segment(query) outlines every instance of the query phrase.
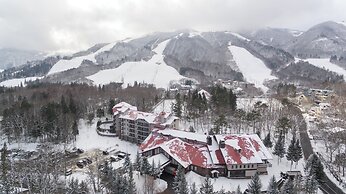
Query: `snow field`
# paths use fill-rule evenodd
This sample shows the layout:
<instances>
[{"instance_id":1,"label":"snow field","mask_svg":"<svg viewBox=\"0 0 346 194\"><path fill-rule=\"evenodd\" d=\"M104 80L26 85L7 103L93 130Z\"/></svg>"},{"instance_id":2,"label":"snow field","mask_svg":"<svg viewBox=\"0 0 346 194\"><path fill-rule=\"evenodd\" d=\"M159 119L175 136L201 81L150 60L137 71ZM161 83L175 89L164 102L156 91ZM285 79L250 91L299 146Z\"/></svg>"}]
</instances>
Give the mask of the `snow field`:
<instances>
[{"instance_id":1,"label":"snow field","mask_svg":"<svg viewBox=\"0 0 346 194\"><path fill-rule=\"evenodd\" d=\"M315 66L321 68L323 68L336 73L344 76L344 80L346 77L346 70L342 68L335 64L331 63L329 58L322 58L324 59L316 58L309 58L302 61L306 61Z\"/></svg>"},{"instance_id":2,"label":"snow field","mask_svg":"<svg viewBox=\"0 0 346 194\"><path fill-rule=\"evenodd\" d=\"M259 59L255 57L249 52L245 49L244 48L231 45L231 46L228 47L233 56L233 59L236 63L241 72L244 76L247 82L254 83L256 87L261 88L265 93L268 89L263 83L267 80L277 79L277 77L271 75L271 70Z\"/></svg>"},{"instance_id":3,"label":"snow field","mask_svg":"<svg viewBox=\"0 0 346 194\"><path fill-rule=\"evenodd\" d=\"M23 85L24 86L26 86L25 82L28 81L35 81L37 79L41 79L44 77L28 77L24 78L18 78L6 80L0 83L0 86L9 87L13 87L20 86L21 82Z\"/></svg>"},{"instance_id":4,"label":"snow field","mask_svg":"<svg viewBox=\"0 0 346 194\"><path fill-rule=\"evenodd\" d=\"M169 66L164 62L163 57L164 59L163 51L170 40L162 41L153 51L156 53L149 61L127 62L114 69L110 69L99 71L99 72L88 77L87 78L93 81L95 85L102 85L107 84L111 82L123 82L123 87L127 87L128 84L131 85L136 81L139 83L144 82L150 84L154 84L158 88L168 88L171 80L179 80L186 77L180 75L175 68Z\"/></svg>"},{"instance_id":5,"label":"snow field","mask_svg":"<svg viewBox=\"0 0 346 194\"><path fill-rule=\"evenodd\" d=\"M84 56L76 57L69 60L65 60L63 59L58 61L50 70L47 75L47 76L52 74L62 72L71 69L78 68L84 60L89 60L93 62L96 62L95 56L102 52L110 50L113 46L114 47L117 42L115 42L106 45L94 53Z\"/></svg>"}]
</instances>

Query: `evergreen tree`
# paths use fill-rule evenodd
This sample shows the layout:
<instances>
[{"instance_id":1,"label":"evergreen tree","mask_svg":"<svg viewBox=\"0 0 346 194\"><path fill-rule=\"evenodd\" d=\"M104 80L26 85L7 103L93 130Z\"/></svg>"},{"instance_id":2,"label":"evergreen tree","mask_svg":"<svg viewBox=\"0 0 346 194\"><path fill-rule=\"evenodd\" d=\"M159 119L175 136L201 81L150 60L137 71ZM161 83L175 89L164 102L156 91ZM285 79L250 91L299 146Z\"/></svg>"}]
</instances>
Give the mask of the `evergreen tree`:
<instances>
[{"instance_id":1,"label":"evergreen tree","mask_svg":"<svg viewBox=\"0 0 346 194\"><path fill-rule=\"evenodd\" d=\"M131 161L129 164L128 171L129 169L128 174L128 193L126 194L136 194L136 186L133 176L133 167Z\"/></svg>"},{"instance_id":2,"label":"evergreen tree","mask_svg":"<svg viewBox=\"0 0 346 194\"><path fill-rule=\"evenodd\" d=\"M174 112L175 116L180 117L182 116L182 102L181 98L180 93L177 93L175 97L175 100L176 102L172 104L172 111Z\"/></svg>"},{"instance_id":3,"label":"evergreen tree","mask_svg":"<svg viewBox=\"0 0 346 194\"><path fill-rule=\"evenodd\" d=\"M141 163L142 161L139 153L138 150L136 154L135 165L135 170L140 171L141 167Z\"/></svg>"},{"instance_id":4,"label":"evergreen tree","mask_svg":"<svg viewBox=\"0 0 346 194\"><path fill-rule=\"evenodd\" d=\"M276 126L279 130L279 132L283 132L284 135L287 134L289 128L291 128L291 124L290 120L286 117L282 117L277 121Z\"/></svg>"},{"instance_id":5,"label":"evergreen tree","mask_svg":"<svg viewBox=\"0 0 346 194\"><path fill-rule=\"evenodd\" d=\"M178 167L176 176L174 178L173 185L173 189L175 194L187 194L189 193L186 179L185 178L185 172L182 166L180 164Z\"/></svg>"},{"instance_id":6,"label":"evergreen tree","mask_svg":"<svg viewBox=\"0 0 346 194\"><path fill-rule=\"evenodd\" d=\"M123 169L124 167L125 172L129 172L129 168L131 164L132 166L131 161L129 157L129 154L126 154L123 164Z\"/></svg>"},{"instance_id":7,"label":"evergreen tree","mask_svg":"<svg viewBox=\"0 0 346 194\"><path fill-rule=\"evenodd\" d=\"M285 144L283 134L281 131L280 134L276 143L274 147L274 151L273 154L278 156L278 164L280 160L280 159L284 157L285 151Z\"/></svg>"},{"instance_id":8,"label":"evergreen tree","mask_svg":"<svg viewBox=\"0 0 346 194\"><path fill-rule=\"evenodd\" d=\"M89 193L89 190L88 185L85 181L81 181L79 185L79 187L80 193L85 194Z\"/></svg>"},{"instance_id":9,"label":"evergreen tree","mask_svg":"<svg viewBox=\"0 0 346 194\"><path fill-rule=\"evenodd\" d=\"M113 115L113 108L115 105L115 100L114 99L110 99L108 105L108 112L107 110L108 114Z\"/></svg>"},{"instance_id":10,"label":"evergreen tree","mask_svg":"<svg viewBox=\"0 0 346 194\"><path fill-rule=\"evenodd\" d=\"M200 189L200 194L212 194L214 193L213 186L211 183L211 181L209 177L210 176L207 176L204 181Z\"/></svg>"},{"instance_id":11,"label":"evergreen tree","mask_svg":"<svg viewBox=\"0 0 346 194\"><path fill-rule=\"evenodd\" d=\"M147 157L143 157L142 159L140 171L141 171L141 173L146 175L150 173L150 168L151 168L149 163Z\"/></svg>"},{"instance_id":12,"label":"evergreen tree","mask_svg":"<svg viewBox=\"0 0 346 194\"><path fill-rule=\"evenodd\" d=\"M317 191L319 184L317 180L316 179L315 175L311 175L313 176L306 176L305 178L304 185L304 189L306 193L307 194L316 194L317 192Z\"/></svg>"},{"instance_id":13,"label":"evergreen tree","mask_svg":"<svg viewBox=\"0 0 346 194\"><path fill-rule=\"evenodd\" d=\"M293 161L297 163L295 164L297 164L299 160L303 158L303 154L301 145L300 144L299 139L297 139L295 145L295 153L293 157Z\"/></svg>"},{"instance_id":14,"label":"evergreen tree","mask_svg":"<svg viewBox=\"0 0 346 194\"><path fill-rule=\"evenodd\" d=\"M260 180L259 177L258 173L256 172L252 177L251 181L248 185L249 194L259 194L261 193L261 189L262 185Z\"/></svg>"},{"instance_id":15,"label":"evergreen tree","mask_svg":"<svg viewBox=\"0 0 346 194\"><path fill-rule=\"evenodd\" d=\"M8 194L13 192L13 186L11 182L9 173L11 169L10 169L11 167L10 160L8 160L7 155L8 155L8 151L6 143L4 143L4 145L2 149L1 150L1 165L0 163L1 170L1 174L0 179L1 177L0 184L0 193Z\"/></svg>"},{"instance_id":16,"label":"evergreen tree","mask_svg":"<svg viewBox=\"0 0 346 194\"><path fill-rule=\"evenodd\" d=\"M266 136L264 140L263 141L264 145L268 148L271 148L273 145L272 140L271 142L270 131Z\"/></svg>"},{"instance_id":17,"label":"evergreen tree","mask_svg":"<svg viewBox=\"0 0 346 194\"><path fill-rule=\"evenodd\" d=\"M314 153L310 155L306 163L306 165L304 169L305 170L305 174L310 177L314 176L319 183L320 183L323 181L324 175L324 168L320 160L316 154Z\"/></svg>"},{"instance_id":18,"label":"evergreen tree","mask_svg":"<svg viewBox=\"0 0 346 194\"><path fill-rule=\"evenodd\" d=\"M288 178L285 182L281 189L281 192L279 193L284 194L294 194L294 189L293 180L290 178Z\"/></svg>"},{"instance_id":19,"label":"evergreen tree","mask_svg":"<svg viewBox=\"0 0 346 194\"><path fill-rule=\"evenodd\" d=\"M237 189L235 193L236 194L242 194L240 187L240 184L239 186L238 184Z\"/></svg>"},{"instance_id":20,"label":"evergreen tree","mask_svg":"<svg viewBox=\"0 0 346 194\"><path fill-rule=\"evenodd\" d=\"M295 135L293 135L293 137L289 146L287 150L287 152L286 157L288 161L291 161L290 167L292 170L292 164L293 166L294 159L296 152L296 148L295 146L296 142Z\"/></svg>"},{"instance_id":21,"label":"evergreen tree","mask_svg":"<svg viewBox=\"0 0 346 194\"><path fill-rule=\"evenodd\" d=\"M270 180L267 190L267 194L279 194L278 186L274 175Z\"/></svg>"},{"instance_id":22,"label":"evergreen tree","mask_svg":"<svg viewBox=\"0 0 346 194\"><path fill-rule=\"evenodd\" d=\"M197 187L196 189L196 185L197 184L193 183L192 184L190 187L190 194L197 194L198 192Z\"/></svg>"}]
</instances>

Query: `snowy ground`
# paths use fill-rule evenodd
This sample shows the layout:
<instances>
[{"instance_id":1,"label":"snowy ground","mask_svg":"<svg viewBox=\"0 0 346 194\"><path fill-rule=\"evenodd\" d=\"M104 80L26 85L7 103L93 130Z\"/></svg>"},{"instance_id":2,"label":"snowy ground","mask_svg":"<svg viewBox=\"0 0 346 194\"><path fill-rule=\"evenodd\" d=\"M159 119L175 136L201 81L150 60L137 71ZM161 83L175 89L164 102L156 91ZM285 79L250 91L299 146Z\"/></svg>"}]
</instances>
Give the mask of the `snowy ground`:
<instances>
[{"instance_id":1,"label":"snowy ground","mask_svg":"<svg viewBox=\"0 0 346 194\"><path fill-rule=\"evenodd\" d=\"M262 184L262 190L266 190L267 189L270 178L274 175L277 181L280 179L280 172L290 171L290 162L287 161L286 158L283 158L279 165L277 162L277 157L273 156L274 158L272 162L272 167L268 167L268 175L260 175L260 179ZM238 184L243 192L247 187L251 180L252 179L231 179L224 177L218 177L220 178L211 179L215 191L219 191L219 190L223 189L226 191L236 191ZM201 186L205 178L193 172L189 172L186 174L186 178L190 186L194 181L198 188ZM303 163L301 160L295 169L295 165L293 165L292 170L293 171L294 171L298 170L303 171Z\"/></svg>"},{"instance_id":2,"label":"snowy ground","mask_svg":"<svg viewBox=\"0 0 346 194\"><path fill-rule=\"evenodd\" d=\"M111 137L101 136L97 134L96 129L96 121L92 124L88 124L86 120L80 120L79 125L79 134L77 137L76 141L72 146L83 149L83 150L88 151L96 149L105 150L111 148L115 148L116 151L121 151L130 154L130 158L134 161L138 148L138 146L129 142L121 140L117 137Z\"/></svg>"},{"instance_id":3,"label":"snowy ground","mask_svg":"<svg viewBox=\"0 0 346 194\"><path fill-rule=\"evenodd\" d=\"M38 79L42 79L44 77L27 77L25 78L21 78L11 79L4 81L0 83L0 86L9 87L13 87L20 86L21 82L23 85L24 86L26 86L25 82L28 81L34 81Z\"/></svg>"},{"instance_id":4,"label":"snowy ground","mask_svg":"<svg viewBox=\"0 0 346 194\"><path fill-rule=\"evenodd\" d=\"M346 70L335 64L331 63L329 58L308 58L310 59L305 59L302 61L306 61L320 68L324 68L328 70L344 76L345 79L346 75Z\"/></svg>"},{"instance_id":5,"label":"snowy ground","mask_svg":"<svg viewBox=\"0 0 346 194\"><path fill-rule=\"evenodd\" d=\"M179 80L186 77L179 74L176 69L166 64L163 59L164 58L163 51L170 40L167 40L162 42L153 50L156 54L148 61L127 62L114 69L110 69L99 71L99 72L88 77L87 78L93 81L95 85L99 85L107 84L111 82L124 82L123 87L127 87L128 84L132 85L136 81L140 83L143 82L153 84L158 88L163 88L165 89L169 87L169 83L173 80Z\"/></svg>"},{"instance_id":6,"label":"snowy ground","mask_svg":"<svg viewBox=\"0 0 346 194\"><path fill-rule=\"evenodd\" d=\"M261 88L265 93L268 89L263 83L267 80L277 79L277 77L271 75L271 70L259 59L255 57L249 52L245 49L240 47L234 46L230 46L228 47L233 56L233 60L234 60L247 81L251 83L254 83L256 87Z\"/></svg>"},{"instance_id":7,"label":"snowy ground","mask_svg":"<svg viewBox=\"0 0 346 194\"><path fill-rule=\"evenodd\" d=\"M165 99L163 100L154 107L152 112L155 113L160 114L158 113L165 112L172 112L171 108L173 103L175 103L175 99Z\"/></svg>"}]
</instances>

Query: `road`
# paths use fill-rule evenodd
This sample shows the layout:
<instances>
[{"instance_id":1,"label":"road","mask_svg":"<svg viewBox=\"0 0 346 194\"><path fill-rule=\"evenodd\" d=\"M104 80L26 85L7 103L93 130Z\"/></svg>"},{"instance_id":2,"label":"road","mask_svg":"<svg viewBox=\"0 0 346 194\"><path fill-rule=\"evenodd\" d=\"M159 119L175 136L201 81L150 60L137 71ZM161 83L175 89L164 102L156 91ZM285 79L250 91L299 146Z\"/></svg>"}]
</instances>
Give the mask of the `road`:
<instances>
[{"instance_id":1,"label":"road","mask_svg":"<svg viewBox=\"0 0 346 194\"><path fill-rule=\"evenodd\" d=\"M310 139L307 132L307 125L304 119L302 113L299 108L295 107L300 113L301 119L303 119L304 121L302 125L301 125L299 129L301 146L302 146L304 157L306 161L313 152L312 146L310 140ZM333 182L329 179L325 173L324 174L324 183L321 184L320 187L319 187L322 192L328 194L344 194L344 192Z\"/></svg>"}]
</instances>

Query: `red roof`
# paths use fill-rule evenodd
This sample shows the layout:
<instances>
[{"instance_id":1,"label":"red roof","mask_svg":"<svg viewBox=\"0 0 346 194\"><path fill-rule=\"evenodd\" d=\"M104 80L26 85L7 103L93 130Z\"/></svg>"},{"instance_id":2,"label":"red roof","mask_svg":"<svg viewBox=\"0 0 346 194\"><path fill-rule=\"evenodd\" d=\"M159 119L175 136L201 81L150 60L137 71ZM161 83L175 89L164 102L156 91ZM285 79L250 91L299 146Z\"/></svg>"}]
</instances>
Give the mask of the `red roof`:
<instances>
[{"instance_id":1,"label":"red roof","mask_svg":"<svg viewBox=\"0 0 346 194\"><path fill-rule=\"evenodd\" d=\"M187 135L186 132L175 130L169 130L157 130L151 133L143 143L141 144L140 149L144 152L160 147L162 149L179 163L186 168L190 165L199 166L205 168L211 168L218 165L246 164L251 163L263 163L262 159L272 159L270 154L263 144L257 135L254 138L254 135L216 135L212 140L212 145L207 145L206 139L207 135L205 135L205 141L202 143L202 136L198 142L194 140L193 133ZM219 148L219 141L225 141L225 148ZM195 135L201 136L199 133Z\"/></svg>"}]
</instances>

